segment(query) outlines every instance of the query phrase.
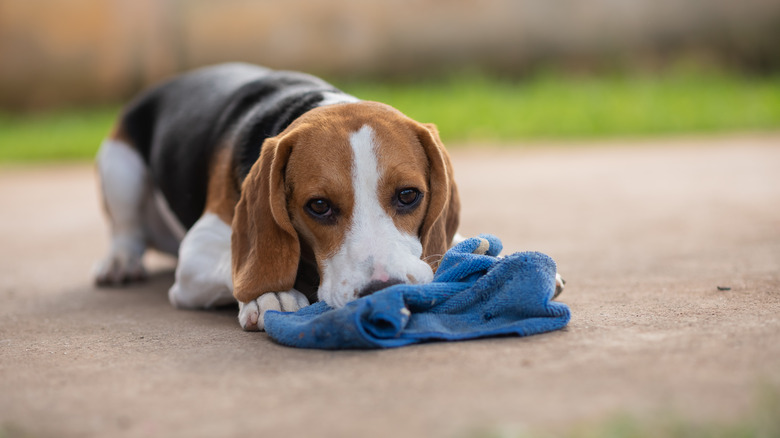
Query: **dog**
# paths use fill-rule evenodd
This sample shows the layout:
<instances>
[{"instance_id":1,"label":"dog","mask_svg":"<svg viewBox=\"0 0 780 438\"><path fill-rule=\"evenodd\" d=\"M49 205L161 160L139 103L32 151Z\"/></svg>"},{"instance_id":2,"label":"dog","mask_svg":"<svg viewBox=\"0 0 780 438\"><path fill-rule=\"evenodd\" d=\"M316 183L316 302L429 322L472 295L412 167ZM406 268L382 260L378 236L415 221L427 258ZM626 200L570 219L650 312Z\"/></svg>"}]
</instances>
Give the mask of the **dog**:
<instances>
[{"instance_id":1,"label":"dog","mask_svg":"<svg viewBox=\"0 0 780 438\"><path fill-rule=\"evenodd\" d=\"M244 330L263 330L263 316L267 310L295 311L318 299L335 308L394 284L430 283L439 260L455 239L459 223L460 202L451 161L434 125L417 122L386 104L359 100L318 78L298 72L277 71L253 65L234 63L201 68L174 78L139 95L125 107L110 135L102 142L96 158L103 204L110 224L111 242L108 254L96 267L95 282L104 287L145 279L142 257L148 246L178 257L174 284L169 291L169 301L178 308L204 309L239 303L238 321Z\"/></svg>"}]
</instances>

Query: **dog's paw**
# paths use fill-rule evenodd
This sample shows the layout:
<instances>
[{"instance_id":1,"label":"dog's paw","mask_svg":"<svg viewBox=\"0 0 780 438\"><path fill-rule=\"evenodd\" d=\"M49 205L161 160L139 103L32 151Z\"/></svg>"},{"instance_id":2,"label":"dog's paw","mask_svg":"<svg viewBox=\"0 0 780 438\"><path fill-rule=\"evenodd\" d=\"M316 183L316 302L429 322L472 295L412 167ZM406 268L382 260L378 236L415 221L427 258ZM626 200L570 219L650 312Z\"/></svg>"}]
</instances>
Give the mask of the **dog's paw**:
<instances>
[{"instance_id":1,"label":"dog's paw","mask_svg":"<svg viewBox=\"0 0 780 438\"><path fill-rule=\"evenodd\" d=\"M556 273L556 284L555 291L553 297L553 299L557 298L562 292L565 286L565 280L559 275L561 274Z\"/></svg>"},{"instance_id":2,"label":"dog's paw","mask_svg":"<svg viewBox=\"0 0 780 438\"><path fill-rule=\"evenodd\" d=\"M94 271L94 277L95 283L99 286L115 286L132 282L141 281L146 279L147 275L142 263L142 256L132 251L112 251L106 258L96 264Z\"/></svg>"},{"instance_id":3,"label":"dog's paw","mask_svg":"<svg viewBox=\"0 0 780 438\"><path fill-rule=\"evenodd\" d=\"M238 317L241 327L246 331L259 331L264 329L263 318L267 310L272 310L288 312L295 312L301 308L309 305L308 299L299 291L293 289L289 291L272 293L266 293L254 300L248 303L239 302L239 313Z\"/></svg>"}]
</instances>

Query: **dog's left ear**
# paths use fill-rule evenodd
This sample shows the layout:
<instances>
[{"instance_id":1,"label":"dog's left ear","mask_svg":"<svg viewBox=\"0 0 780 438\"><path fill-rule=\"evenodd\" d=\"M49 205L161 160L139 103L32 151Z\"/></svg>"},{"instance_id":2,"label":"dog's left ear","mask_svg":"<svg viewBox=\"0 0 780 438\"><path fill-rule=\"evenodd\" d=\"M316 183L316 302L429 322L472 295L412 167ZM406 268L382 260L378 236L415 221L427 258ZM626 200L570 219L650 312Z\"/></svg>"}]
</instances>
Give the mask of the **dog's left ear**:
<instances>
[{"instance_id":1,"label":"dog's left ear","mask_svg":"<svg viewBox=\"0 0 780 438\"><path fill-rule=\"evenodd\" d=\"M453 178L453 172L450 158L440 139L436 126L432 124L417 124L416 128L418 138L426 154L429 165L429 188L430 198L427 211L420 232L420 237L423 248L422 259L429 263L434 270L438 267L441 257L448 250L457 231L459 223L460 202L457 187Z\"/></svg>"}]
</instances>

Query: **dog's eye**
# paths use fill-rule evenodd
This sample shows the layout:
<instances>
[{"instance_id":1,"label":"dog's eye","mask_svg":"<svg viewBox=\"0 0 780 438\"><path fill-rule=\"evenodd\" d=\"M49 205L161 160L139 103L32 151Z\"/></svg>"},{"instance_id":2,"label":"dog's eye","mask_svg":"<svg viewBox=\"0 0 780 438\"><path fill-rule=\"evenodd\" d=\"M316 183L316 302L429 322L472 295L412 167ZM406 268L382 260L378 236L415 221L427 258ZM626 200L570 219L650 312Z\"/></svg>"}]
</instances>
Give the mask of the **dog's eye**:
<instances>
[{"instance_id":1,"label":"dog's eye","mask_svg":"<svg viewBox=\"0 0 780 438\"><path fill-rule=\"evenodd\" d=\"M418 190L414 188L406 188L399 190L396 194L397 208L402 212L410 211L412 209L417 205L422 198L422 193Z\"/></svg>"},{"instance_id":2,"label":"dog's eye","mask_svg":"<svg viewBox=\"0 0 780 438\"><path fill-rule=\"evenodd\" d=\"M329 220L333 218L334 212L330 202L328 200L320 198L316 198L309 201L306 205L306 209L310 215L311 215L316 219L325 220Z\"/></svg>"},{"instance_id":3,"label":"dog's eye","mask_svg":"<svg viewBox=\"0 0 780 438\"><path fill-rule=\"evenodd\" d=\"M409 205L414 203L417 199L420 193L415 189L403 189L398 194L398 199L400 204L405 205Z\"/></svg>"},{"instance_id":4,"label":"dog's eye","mask_svg":"<svg viewBox=\"0 0 780 438\"><path fill-rule=\"evenodd\" d=\"M322 216L326 215L332 211L330 204L327 200L323 199L314 199L309 201L307 205L308 210L312 213L318 216Z\"/></svg>"}]
</instances>

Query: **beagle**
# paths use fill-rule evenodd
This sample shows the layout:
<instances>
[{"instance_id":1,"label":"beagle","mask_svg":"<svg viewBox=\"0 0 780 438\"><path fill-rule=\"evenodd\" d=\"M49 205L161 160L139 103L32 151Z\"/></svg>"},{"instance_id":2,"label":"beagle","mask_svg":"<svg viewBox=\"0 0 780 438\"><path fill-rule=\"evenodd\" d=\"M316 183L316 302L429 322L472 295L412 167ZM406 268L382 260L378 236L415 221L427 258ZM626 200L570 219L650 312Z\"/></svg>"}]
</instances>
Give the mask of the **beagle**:
<instances>
[{"instance_id":1,"label":"beagle","mask_svg":"<svg viewBox=\"0 0 780 438\"><path fill-rule=\"evenodd\" d=\"M113 132L102 144L96 158L102 197L110 224L111 242L109 253L96 267L95 280L98 285L117 285L145 278L141 260L147 246L178 256L174 285L169 290L170 303L179 308L209 308L239 302L239 324L246 330L263 330L263 315L268 309L293 311L321 299L336 309L355 299L397 283L422 283L431 281L438 262L453 241L459 222L459 198L450 160L434 126L416 122L388 105L359 100L312 76L242 64L225 64L201 69L179 76L140 95L125 108Z\"/></svg>"}]
</instances>

